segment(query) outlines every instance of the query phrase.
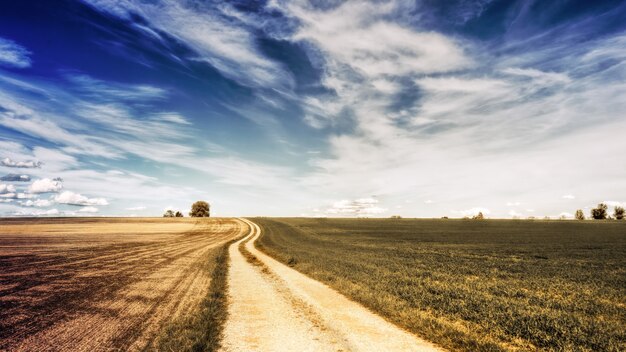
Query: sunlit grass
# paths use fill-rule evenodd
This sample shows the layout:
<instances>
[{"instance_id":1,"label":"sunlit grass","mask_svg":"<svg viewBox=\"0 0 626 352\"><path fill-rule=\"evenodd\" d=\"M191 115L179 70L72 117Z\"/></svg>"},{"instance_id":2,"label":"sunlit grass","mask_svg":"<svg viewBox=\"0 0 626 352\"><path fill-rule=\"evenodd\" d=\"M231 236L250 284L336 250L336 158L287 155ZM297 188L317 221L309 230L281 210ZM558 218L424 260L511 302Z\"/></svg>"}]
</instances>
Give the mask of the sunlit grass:
<instances>
[{"instance_id":1,"label":"sunlit grass","mask_svg":"<svg viewBox=\"0 0 626 352\"><path fill-rule=\"evenodd\" d=\"M491 220L487 221L458 220L324 219L255 219L264 232L258 243L260 249L299 270L326 283L403 327L452 350L479 351L510 350L563 350L622 351L626 349L626 222L524 221Z\"/></svg>"}]
</instances>

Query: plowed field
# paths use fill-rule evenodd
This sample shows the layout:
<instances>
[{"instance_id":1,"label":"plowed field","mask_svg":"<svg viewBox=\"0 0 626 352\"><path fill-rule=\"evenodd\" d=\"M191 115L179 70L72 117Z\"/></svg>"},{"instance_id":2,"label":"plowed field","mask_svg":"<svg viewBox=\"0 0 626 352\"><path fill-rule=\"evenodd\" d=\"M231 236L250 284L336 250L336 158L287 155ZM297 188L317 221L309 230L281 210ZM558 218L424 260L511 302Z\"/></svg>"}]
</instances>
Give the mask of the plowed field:
<instances>
[{"instance_id":1,"label":"plowed field","mask_svg":"<svg viewBox=\"0 0 626 352\"><path fill-rule=\"evenodd\" d=\"M170 322L192 313L197 308L210 286L211 274L219 248L249 229L236 219L104 219L0 219L0 350L21 351L137 350L154 347L162 328Z\"/></svg>"}]
</instances>

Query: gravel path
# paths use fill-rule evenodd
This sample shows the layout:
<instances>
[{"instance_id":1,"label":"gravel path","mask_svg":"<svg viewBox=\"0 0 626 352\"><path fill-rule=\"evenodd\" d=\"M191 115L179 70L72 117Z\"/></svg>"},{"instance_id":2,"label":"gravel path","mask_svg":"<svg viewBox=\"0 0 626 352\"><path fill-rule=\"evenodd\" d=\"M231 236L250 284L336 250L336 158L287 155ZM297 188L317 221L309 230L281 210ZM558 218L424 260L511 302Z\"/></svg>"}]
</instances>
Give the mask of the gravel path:
<instances>
[{"instance_id":1,"label":"gravel path","mask_svg":"<svg viewBox=\"0 0 626 352\"><path fill-rule=\"evenodd\" d=\"M441 351L441 349L399 328L327 286L310 278L258 251L253 244L260 235L259 226L247 220L241 219L251 227L250 235L230 247L231 265L229 275L229 289L230 295L229 318L226 324L223 351L236 351ZM239 249L239 244L248 240L244 248L258 260L257 264L249 262Z\"/></svg>"}]
</instances>

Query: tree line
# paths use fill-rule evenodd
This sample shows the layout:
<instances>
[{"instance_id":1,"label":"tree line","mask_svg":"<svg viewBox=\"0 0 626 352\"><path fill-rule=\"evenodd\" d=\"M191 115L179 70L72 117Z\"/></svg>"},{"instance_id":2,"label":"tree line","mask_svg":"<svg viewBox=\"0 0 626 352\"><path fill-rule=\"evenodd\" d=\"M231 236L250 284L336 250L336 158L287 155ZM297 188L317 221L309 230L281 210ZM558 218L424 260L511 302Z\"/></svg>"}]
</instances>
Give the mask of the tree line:
<instances>
[{"instance_id":1,"label":"tree line","mask_svg":"<svg viewBox=\"0 0 626 352\"><path fill-rule=\"evenodd\" d=\"M615 206L612 219L608 214L608 206L604 203L599 203L596 208L591 209L590 214L590 218L597 220L614 219L621 220L624 218L625 210L622 206ZM584 212L579 208L575 213L575 218L578 220L585 220Z\"/></svg>"},{"instance_id":2,"label":"tree line","mask_svg":"<svg viewBox=\"0 0 626 352\"><path fill-rule=\"evenodd\" d=\"M190 217L210 217L210 206L208 202L202 201L197 201L192 204L191 210L189 214ZM168 218L173 217L184 217L184 215L179 211L174 212L173 210L166 210L163 216Z\"/></svg>"}]
</instances>

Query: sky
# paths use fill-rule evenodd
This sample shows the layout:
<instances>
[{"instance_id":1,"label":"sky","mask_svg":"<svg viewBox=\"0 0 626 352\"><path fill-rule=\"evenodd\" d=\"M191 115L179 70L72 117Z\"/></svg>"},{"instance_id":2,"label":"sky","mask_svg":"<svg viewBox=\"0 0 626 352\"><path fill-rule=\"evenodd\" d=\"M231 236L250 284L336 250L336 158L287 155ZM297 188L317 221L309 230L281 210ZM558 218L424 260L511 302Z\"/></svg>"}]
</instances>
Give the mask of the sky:
<instances>
[{"instance_id":1,"label":"sky","mask_svg":"<svg viewBox=\"0 0 626 352\"><path fill-rule=\"evenodd\" d=\"M626 203L626 1L573 1L493 0L287 1L101 0L61 1L14 1L3 4L0 13L0 216L160 216L167 208L187 212L194 200L207 200L216 216L272 216L465 217L481 212L490 218L571 217L578 208L588 211L601 201L611 208Z\"/></svg>"}]
</instances>

